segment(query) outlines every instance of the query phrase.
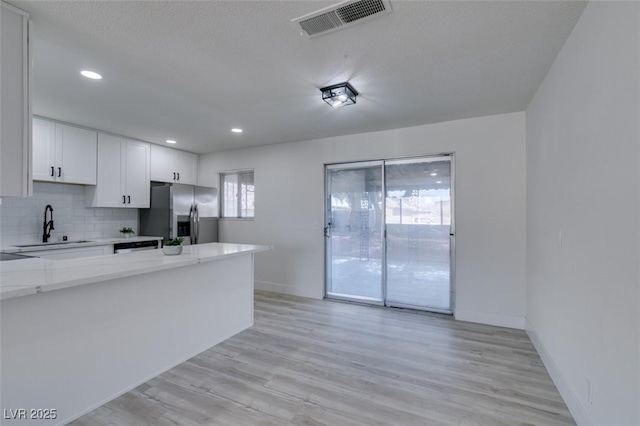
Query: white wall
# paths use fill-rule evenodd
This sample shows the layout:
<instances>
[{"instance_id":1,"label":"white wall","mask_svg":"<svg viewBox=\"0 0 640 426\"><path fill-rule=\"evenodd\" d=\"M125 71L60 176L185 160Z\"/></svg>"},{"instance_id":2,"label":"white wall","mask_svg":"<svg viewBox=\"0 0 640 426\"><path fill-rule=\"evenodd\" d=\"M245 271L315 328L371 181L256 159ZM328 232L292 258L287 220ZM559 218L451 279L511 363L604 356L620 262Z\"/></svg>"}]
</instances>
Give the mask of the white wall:
<instances>
[{"instance_id":1,"label":"white wall","mask_svg":"<svg viewBox=\"0 0 640 426\"><path fill-rule=\"evenodd\" d=\"M256 258L256 284L258 288L321 299L324 291L324 241L323 232L324 164L330 163L454 152L456 171L456 317L460 319L523 328L525 307L525 113L515 113L378 132L276 145L204 155L200 159L200 183L217 185L217 172L248 168L255 168L256 216L254 222L222 220L220 224L220 241L275 245L275 250Z\"/></svg>"},{"instance_id":2,"label":"white wall","mask_svg":"<svg viewBox=\"0 0 640 426\"><path fill-rule=\"evenodd\" d=\"M0 207L0 247L16 244L27 244L41 242L43 230L44 209L47 204L51 204L54 210L54 222L55 228L51 234L51 241L60 241L65 234L70 240L94 238L107 238L120 236L118 231L123 227L132 227L137 233L138 227L138 209L98 208L85 208L85 193L84 186L58 183L34 182L33 197L3 197Z\"/></svg>"},{"instance_id":3,"label":"white wall","mask_svg":"<svg viewBox=\"0 0 640 426\"><path fill-rule=\"evenodd\" d=\"M579 424L614 425L640 425L639 277L640 205L639 150L640 6L636 3L595 2L588 5L527 110L527 322L528 331L567 404ZM590 402L588 380L593 391Z\"/></svg>"}]
</instances>

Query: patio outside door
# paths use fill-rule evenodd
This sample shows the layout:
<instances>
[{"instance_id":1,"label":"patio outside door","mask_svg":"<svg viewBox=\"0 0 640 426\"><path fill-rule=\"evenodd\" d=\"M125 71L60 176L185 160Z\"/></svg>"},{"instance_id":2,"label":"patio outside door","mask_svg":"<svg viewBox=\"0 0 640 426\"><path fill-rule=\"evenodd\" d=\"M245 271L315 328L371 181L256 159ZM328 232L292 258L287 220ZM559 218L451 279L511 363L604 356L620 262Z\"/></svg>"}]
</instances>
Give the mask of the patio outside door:
<instances>
[{"instance_id":1,"label":"patio outside door","mask_svg":"<svg viewBox=\"0 0 640 426\"><path fill-rule=\"evenodd\" d=\"M384 220L383 209L383 162L368 162L344 165L327 166L326 173L327 196L325 201L327 206L325 235L327 242L327 275L326 292L328 297L358 300L378 304L383 304L383 240L382 236Z\"/></svg>"},{"instance_id":2,"label":"patio outside door","mask_svg":"<svg viewBox=\"0 0 640 426\"><path fill-rule=\"evenodd\" d=\"M452 174L451 155L413 159L348 164L327 166L326 229L326 297L354 300L371 303L448 313L452 312L451 258L453 235Z\"/></svg>"}]
</instances>

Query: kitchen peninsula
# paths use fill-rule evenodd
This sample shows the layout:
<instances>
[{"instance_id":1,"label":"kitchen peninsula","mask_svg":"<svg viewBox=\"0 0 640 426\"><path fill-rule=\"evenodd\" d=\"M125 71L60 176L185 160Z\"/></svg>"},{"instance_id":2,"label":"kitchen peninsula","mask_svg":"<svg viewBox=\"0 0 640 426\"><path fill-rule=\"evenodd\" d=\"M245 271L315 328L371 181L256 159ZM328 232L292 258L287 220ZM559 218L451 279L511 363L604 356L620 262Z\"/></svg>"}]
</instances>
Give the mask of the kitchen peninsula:
<instances>
[{"instance_id":1,"label":"kitchen peninsula","mask_svg":"<svg viewBox=\"0 0 640 426\"><path fill-rule=\"evenodd\" d=\"M95 408L180 363L253 325L253 254L272 249L268 246L212 243L185 247L182 256L166 256L159 250L66 260L28 259L1 263L0 268L0 293L2 384L3 408L14 410L26 409L27 419L8 419L15 411L4 413L3 424L63 424ZM55 410L55 418L38 420L29 418L30 409Z\"/></svg>"}]
</instances>

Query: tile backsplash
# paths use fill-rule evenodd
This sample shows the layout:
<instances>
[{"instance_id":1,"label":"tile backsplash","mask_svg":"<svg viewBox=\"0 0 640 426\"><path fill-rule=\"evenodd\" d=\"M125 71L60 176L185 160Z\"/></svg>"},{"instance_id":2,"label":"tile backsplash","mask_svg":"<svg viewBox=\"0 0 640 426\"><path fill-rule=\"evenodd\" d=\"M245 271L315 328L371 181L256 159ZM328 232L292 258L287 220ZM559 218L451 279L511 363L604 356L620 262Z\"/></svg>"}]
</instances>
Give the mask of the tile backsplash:
<instances>
[{"instance_id":1,"label":"tile backsplash","mask_svg":"<svg viewBox=\"0 0 640 426\"><path fill-rule=\"evenodd\" d=\"M123 227L130 227L138 231L138 209L98 208L85 207L84 186L68 184L39 182L34 182L32 197L21 198L17 197L2 197L0 208L0 246L4 247L9 245L37 243L42 241L44 210L46 205L51 204L54 210L53 214L55 230L52 231L50 241L61 241L63 236L67 236L69 240L116 237L120 236L119 230Z\"/></svg>"}]
</instances>

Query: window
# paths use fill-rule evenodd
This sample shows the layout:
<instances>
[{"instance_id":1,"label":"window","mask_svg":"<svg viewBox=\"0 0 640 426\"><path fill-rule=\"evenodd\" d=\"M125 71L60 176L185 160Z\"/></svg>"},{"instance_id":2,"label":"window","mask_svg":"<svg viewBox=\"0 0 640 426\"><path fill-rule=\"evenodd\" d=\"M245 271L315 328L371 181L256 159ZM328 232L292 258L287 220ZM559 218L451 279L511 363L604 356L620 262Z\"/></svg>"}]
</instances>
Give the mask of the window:
<instances>
[{"instance_id":1,"label":"window","mask_svg":"<svg viewBox=\"0 0 640 426\"><path fill-rule=\"evenodd\" d=\"M221 216L224 218L254 218L254 199L255 195L254 184L254 172L252 171L246 171L226 173L221 173L221 181L222 195L221 193L222 209Z\"/></svg>"}]
</instances>

